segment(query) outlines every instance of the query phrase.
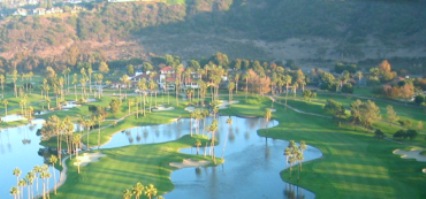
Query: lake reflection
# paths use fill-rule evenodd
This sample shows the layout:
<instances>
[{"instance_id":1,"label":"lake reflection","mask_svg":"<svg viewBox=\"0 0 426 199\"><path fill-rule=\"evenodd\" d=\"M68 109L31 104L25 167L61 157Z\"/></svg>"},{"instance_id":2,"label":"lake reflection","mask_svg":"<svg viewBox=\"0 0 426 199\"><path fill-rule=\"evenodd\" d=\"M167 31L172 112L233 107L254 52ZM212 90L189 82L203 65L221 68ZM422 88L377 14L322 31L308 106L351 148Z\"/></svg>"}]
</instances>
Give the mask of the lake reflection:
<instances>
[{"instance_id":1,"label":"lake reflection","mask_svg":"<svg viewBox=\"0 0 426 199\"><path fill-rule=\"evenodd\" d=\"M268 128L278 125L278 121L265 122L264 118L251 118L231 117L232 125L226 123L228 116L220 116L219 121L219 127L216 135L219 145L215 147L216 157L225 157L225 163L216 167L187 168L174 171L170 177L176 188L164 196L167 198L197 198L204 199L227 198L315 198L314 194L301 188L283 182L278 173L287 166L283 154L284 148L288 145L288 141L268 139L257 135L257 129ZM115 134L109 142L101 148L111 148L129 145L165 142L177 139L184 135L197 132L198 126L196 120L181 119L169 124L137 127ZM321 153L318 149L308 146L304 155L306 161L321 157ZM200 133L211 135L204 130L212 123L212 118L207 118L205 122L200 120ZM196 154L196 147L182 150L183 153ZM210 148L200 147L200 155L209 154Z\"/></svg>"},{"instance_id":2,"label":"lake reflection","mask_svg":"<svg viewBox=\"0 0 426 199\"><path fill-rule=\"evenodd\" d=\"M257 135L257 130L268 127L272 127L278 124L275 120L266 124L263 118L246 118L232 117L232 125L225 124L228 117L219 117L220 125L218 133L220 144L216 148L216 155L224 157L225 163L216 167L187 168L178 170L172 173L171 179L176 188L164 196L167 198L184 198L186 197L207 199L226 198L315 198L314 194L308 191L290 184L283 182L279 175L280 171L287 167L283 153L284 148L288 145L288 141L268 139ZM305 160L309 160L321 157L321 152L317 149L309 146L304 154ZM181 152L188 153L194 153L192 149L185 149Z\"/></svg>"},{"instance_id":3,"label":"lake reflection","mask_svg":"<svg viewBox=\"0 0 426 199\"><path fill-rule=\"evenodd\" d=\"M14 198L9 192L12 187L16 185L16 178L13 174L13 169L18 168L22 171L20 177L22 178L36 166L41 166L44 162L44 158L38 155L38 150L44 147L39 145L41 139L36 134L37 130L42 127L40 120L36 120L34 124L25 125L6 129L0 129L0 179L1 183L0 190L0 198ZM55 169L55 174L57 181L59 178L59 172ZM49 184L53 187L53 177ZM39 192L41 195L41 182L40 184ZM23 192L26 199L27 197L26 191ZM52 168L49 168L49 172L52 173ZM34 182L34 190L35 188L35 180Z\"/></svg>"}]
</instances>

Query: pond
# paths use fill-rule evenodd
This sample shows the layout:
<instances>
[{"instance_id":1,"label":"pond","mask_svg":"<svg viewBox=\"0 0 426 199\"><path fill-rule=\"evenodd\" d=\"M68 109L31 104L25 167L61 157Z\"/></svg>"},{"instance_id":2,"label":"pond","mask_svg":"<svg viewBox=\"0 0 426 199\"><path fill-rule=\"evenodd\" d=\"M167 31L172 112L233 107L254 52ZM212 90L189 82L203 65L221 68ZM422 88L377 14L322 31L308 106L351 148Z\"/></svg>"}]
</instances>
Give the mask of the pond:
<instances>
[{"instance_id":1,"label":"pond","mask_svg":"<svg viewBox=\"0 0 426 199\"><path fill-rule=\"evenodd\" d=\"M44 158L38 154L39 149L44 147L39 145L40 141L40 137L35 134L37 130L42 127L42 120L33 120L31 124L0 130L0 179L1 183L0 190L0 198L13 198L13 196L9 194L11 188L16 185L16 176L12 175L15 168L19 168L21 172L20 178L22 178L36 166L44 165ZM55 169L55 174L57 181L59 178L59 172ZM41 180L39 180L39 194L41 194ZM51 178L49 185L53 188L53 178ZM24 192L25 199L27 197L26 188ZM52 169L50 166L48 171L52 174ZM34 181L34 187L35 188L36 181ZM37 193L36 189L34 193Z\"/></svg>"},{"instance_id":2,"label":"pond","mask_svg":"<svg viewBox=\"0 0 426 199\"><path fill-rule=\"evenodd\" d=\"M219 129L216 134L216 137L219 141L219 145L215 147L215 153L217 157L224 157L225 161L224 164L214 167L188 168L176 170L172 174L171 179L175 187L171 192L165 195L165 198L187 198L187 197L207 199L216 198L315 198L315 195L311 192L283 182L278 173L288 166L283 155L284 148L288 145L288 141L268 139L258 136L257 130L266 127L270 128L278 124L277 120L266 123L263 118L251 118L231 117L233 123L229 126L225 121L230 117L224 116L218 117L219 125ZM112 148L134 144L141 144L156 143L174 140L191 132L196 133L197 129L197 123L195 120L191 123L190 119L180 119L173 123L158 125L137 127L115 134L110 141L101 148ZM304 153L305 161L321 157L322 153L316 148L309 146ZM182 150L183 153L195 154L197 148L190 148ZM200 154L208 153L211 149L200 147ZM205 124L207 126L211 124L213 118L207 118ZM200 121L200 129L204 129L204 122ZM204 130L199 131L205 134Z\"/></svg>"}]
</instances>

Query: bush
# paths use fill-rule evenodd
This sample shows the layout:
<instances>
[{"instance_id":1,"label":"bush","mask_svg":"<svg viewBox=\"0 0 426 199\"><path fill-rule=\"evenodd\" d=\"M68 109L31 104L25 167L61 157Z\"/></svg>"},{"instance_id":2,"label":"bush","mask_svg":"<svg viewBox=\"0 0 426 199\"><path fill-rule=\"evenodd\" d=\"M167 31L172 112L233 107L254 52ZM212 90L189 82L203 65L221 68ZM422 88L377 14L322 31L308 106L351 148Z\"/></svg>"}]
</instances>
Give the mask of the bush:
<instances>
[{"instance_id":1,"label":"bush","mask_svg":"<svg viewBox=\"0 0 426 199\"><path fill-rule=\"evenodd\" d=\"M375 134L374 137L380 139L381 139L385 138L385 134L379 129L378 129L373 133Z\"/></svg>"},{"instance_id":2,"label":"bush","mask_svg":"<svg viewBox=\"0 0 426 199\"><path fill-rule=\"evenodd\" d=\"M346 93L353 93L354 90L353 87L351 83L347 83L343 85L341 91L341 92Z\"/></svg>"}]
</instances>

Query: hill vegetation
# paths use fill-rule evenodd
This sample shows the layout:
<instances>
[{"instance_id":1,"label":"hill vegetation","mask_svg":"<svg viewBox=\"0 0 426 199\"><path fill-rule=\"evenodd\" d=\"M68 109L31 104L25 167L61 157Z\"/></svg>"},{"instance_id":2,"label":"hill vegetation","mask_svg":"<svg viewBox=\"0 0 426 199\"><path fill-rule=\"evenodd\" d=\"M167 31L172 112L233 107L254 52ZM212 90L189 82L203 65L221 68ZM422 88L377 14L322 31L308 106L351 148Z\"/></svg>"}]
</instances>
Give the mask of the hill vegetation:
<instances>
[{"instance_id":1,"label":"hill vegetation","mask_svg":"<svg viewBox=\"0 0 426 199\"><path fill-rule=\"evenodd\" d=\"M323 0L273 0L267 1L251 0L174 0L169 1L113 3L97 2L82 4L83 9L78 12L69 12L48 16L13 16L2 19L0 23L0 55L8 60L19 60L30 56L43 61L61 61L69 66L69 55L76 52L80 55L80 60L94 59L107 60L136 58L149 59L150 53L161 54L169 53L178 55L185 59L208 56L218 51L224 52L233 57L284 60L292 59L314 62L339 60L360 61L365 64L376 63L384 58L402 60L402 64L421 70L425 63L425 51L426 14L423 10L426 2L413 0L409 1L351 0L345 1Z\"/></svg>"}]
</instances>

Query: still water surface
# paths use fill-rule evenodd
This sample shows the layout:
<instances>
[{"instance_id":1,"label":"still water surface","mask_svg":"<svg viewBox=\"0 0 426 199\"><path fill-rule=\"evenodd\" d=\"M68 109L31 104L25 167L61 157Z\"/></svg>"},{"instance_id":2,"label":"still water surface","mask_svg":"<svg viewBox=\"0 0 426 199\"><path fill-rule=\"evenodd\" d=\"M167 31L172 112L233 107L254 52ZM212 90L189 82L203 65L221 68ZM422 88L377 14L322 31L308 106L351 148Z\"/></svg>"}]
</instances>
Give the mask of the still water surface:
<instances>
[{"instance_id":1,"label":"still water surface","mask_svg":"<svg viewBox=\"0 0 426 199\"><path fill-rule=\"evenodd\" d=\"M16 176L12 175L15 168L19 168L21 172L20 178L25 177L29 171L30 171L36 166L40 166L44 164L44 158L38 154L39 149L44 147L40 145L40 137L35 134L37 130L42 127L43 120L34 120L32 124L25 125L17 127L9 128L0 130L0 185L0 198L14 198L10 193L10 189L14 186L16 186ZM52 167L49 167L49 171L52 176L49 183L50 187L53 187L53 173ZM41 179L39 179L39 189L38 193L42 194L42 188ZM55 170L56 181L59 179L59 172ZM36 185L36 179L33 185L35 192L33 193L37 194ZM27 198L27 193L25 188L23 195Z\"/></svg>"},{"instance_id":2,"label":"still water surface","mask_svg":"<svg viewBox=\"0 0 426 199\"><path fill-rule=\"evenodd\" d=\"M219 141L219 145L215 147L215 153L217 157L224 157L225 163L216 167L187 168L177 170L172 173L171 179L176 188L164 196L167 198L195 198L204 199L227 198L313 198L316 196L311 192L294 186L284 182L279 176L279 172L288 166L283 155L284 148L288 145L288 141L268 139L258 136L257 130L264 128L270 128L279 124L277 121L265 122L264 118L251 118L231 117L232 121L231 125L227 124L228 116L218 117L219 127L215 137ZM179 138L184 135L197 132L197 121L188 119L181 119L177 121L169 124L135 127L114 135L109 143L105 144L102 148L112 148L129 145L140 144L156 143L174 140ZM318 158L322 156L321 152L316 148L308 146L304 154L305 160L310 160ZM208 118L204 125L204 121L200 122L200 133L207 134L203 129L212 123L212 118ZM184 153L195 154L197 148L191 148L180 151ZM211 150L208 146L205 151L203 146L199 152L201 155L208 154Z\"/></svg>"}]
</instances>

